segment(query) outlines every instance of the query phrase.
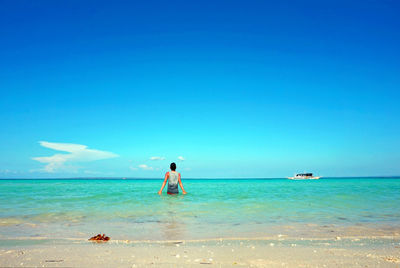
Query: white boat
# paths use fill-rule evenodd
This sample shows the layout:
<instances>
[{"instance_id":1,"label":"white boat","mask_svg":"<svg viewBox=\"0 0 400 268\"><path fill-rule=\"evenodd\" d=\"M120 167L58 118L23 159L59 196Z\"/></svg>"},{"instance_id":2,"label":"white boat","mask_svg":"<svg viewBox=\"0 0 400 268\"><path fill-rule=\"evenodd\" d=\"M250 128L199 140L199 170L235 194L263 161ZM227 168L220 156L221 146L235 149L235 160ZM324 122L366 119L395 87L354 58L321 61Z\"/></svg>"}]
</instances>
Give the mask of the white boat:
<instances>
[{"instance_id":1,"label":"white boat","mask_svg":"<svg viewBox=\"0 0 400 268\"><path fill-rule=\"evenodd\" d=\"M297 174L292 177L288 177L288 179L295 180L316 180L322 178L319 176L313 176L313 173L299 173L301 174Z\"/></svg>"}]
</instances>

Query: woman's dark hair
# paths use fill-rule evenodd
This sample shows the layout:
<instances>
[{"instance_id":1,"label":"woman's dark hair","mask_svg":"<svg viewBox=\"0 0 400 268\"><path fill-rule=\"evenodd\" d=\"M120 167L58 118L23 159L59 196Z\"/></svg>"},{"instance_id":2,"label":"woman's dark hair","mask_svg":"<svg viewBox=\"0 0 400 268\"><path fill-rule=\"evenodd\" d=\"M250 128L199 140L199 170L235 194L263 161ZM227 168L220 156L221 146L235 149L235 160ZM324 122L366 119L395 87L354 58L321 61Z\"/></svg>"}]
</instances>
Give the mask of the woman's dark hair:
<instances>
[{"instance_id":1,"label":"woman's dark hair","mask_svg":"<svg viewBox=\"0 0 400 268\"><path fill-rule=\"evenodd\" d=\"M173 171L177 170L176 169L176 165L174 162L170 164L170 169Z\"/></svg>"}]
</instances>

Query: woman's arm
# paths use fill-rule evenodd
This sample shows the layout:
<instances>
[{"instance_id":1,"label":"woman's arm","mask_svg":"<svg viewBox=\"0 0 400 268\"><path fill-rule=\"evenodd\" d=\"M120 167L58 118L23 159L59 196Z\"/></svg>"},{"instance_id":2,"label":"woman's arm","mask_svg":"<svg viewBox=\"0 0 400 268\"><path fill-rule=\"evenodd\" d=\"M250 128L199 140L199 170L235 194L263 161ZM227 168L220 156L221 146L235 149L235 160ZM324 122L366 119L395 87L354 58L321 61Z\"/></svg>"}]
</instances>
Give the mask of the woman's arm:
<instances>
[{"instance_id":1,"label":"woman's arm","mask_svg":"<svg viewBox=\"0 0 400 268\"><path fill-rule=\"evenodd\" d=\"M179 172L178 181L180 186L182 190L182 194L186 194L187 192L184 190L183 185L181 180L181 176Z\"/></svg>"},{"instance_id":2,"label":"woman's arm","mask_svg":"<svg viewBox=\"0 0 400 268\"><path fill-rule=\"evenodd\" d=\"M158 194L161 195L164 187L165 187L169 174L169 172L168 172L165 174L165 178L162 185L160 190L159 190Z\"/></svg>"}]
</instances>

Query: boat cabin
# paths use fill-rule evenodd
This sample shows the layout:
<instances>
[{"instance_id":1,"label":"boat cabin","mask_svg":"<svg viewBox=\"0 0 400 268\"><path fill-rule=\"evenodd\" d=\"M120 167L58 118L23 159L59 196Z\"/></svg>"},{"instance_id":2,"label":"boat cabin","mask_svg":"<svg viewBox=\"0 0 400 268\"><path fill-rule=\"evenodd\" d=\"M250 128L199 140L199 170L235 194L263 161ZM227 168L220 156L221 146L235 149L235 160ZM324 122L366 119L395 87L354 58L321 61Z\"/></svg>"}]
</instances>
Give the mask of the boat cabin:
<instances>
[{"instance_id":1,"label":"boat cabin","mask_svg":"<svg viewBox=\"0 0 400 268\"><path fill-rule=\"evenodd\" d=\"M296 177L312 177L313 175L313 173L304 173L300 174L296 174Z\"/></svg>"}]
</instances>

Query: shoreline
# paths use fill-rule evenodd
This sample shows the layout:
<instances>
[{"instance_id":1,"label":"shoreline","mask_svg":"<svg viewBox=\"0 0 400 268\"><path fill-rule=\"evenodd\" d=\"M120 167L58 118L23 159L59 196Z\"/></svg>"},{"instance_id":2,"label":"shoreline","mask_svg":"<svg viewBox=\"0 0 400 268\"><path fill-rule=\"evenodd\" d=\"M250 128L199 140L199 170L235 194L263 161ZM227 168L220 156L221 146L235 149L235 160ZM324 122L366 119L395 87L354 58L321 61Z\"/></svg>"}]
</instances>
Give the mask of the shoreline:
<instances>
[{"instance_id":1,"label":"shoreline","mask_svg":"<svg viewBox=\"0 0 400 268\"><path fill-rule=\"evenodd\" d=\"M125 223L101 225L94 227L93 223L78 223L72 226L68 223L51 225L43 224L22 223L9 225L0 225L3 229L0 233L0 246L8 241L38 241L42 240L67 241L79 241L84 242L89 238L100 233L104 233L111 238L111 241L130 241L134 243L146 243L172 241L185 241L192 242L203 241L234 240L277 240L289 239L296 240L300 239L305 240L317 240L359 239L400 238L400 225L392 223L372 223L341 225L334 224L294 223L286 225L272 224L263 225L259 224L225 225L214 230L207 227L200 230L193 227L186 229L184 223L172 225L170 222L160 223L152 223L148 224L140 224L130 225Z\"/></svg>"},{"instance_id":2,"label":"shoreline","mask_svg":"<svg viewBox=\"0 0 400 268\"><path fill-rule=\"evenodd\" d=\"M0 238L0 248L5 245L1 242L8 241L59 241L59 243L74 241L74 242L82 244L86 243L113 244L155 244L174 243L178 241L181 243L193 243L208 242L231 241L285 241L289 240L310 241L334 241L349 240L356 241L373 239L376 240L400 240L400 234L392 235L365 235L361 236L359 235L347 236L303 237L298 237L279 234L280 235L257 237L226 237L191 239L166 239L162 240L154 239L135 240L127 239L111 239L106 242L90 242L87 238L69 237L60 238L44 237L20 237Z\"/></svg>"}]
</instances>

